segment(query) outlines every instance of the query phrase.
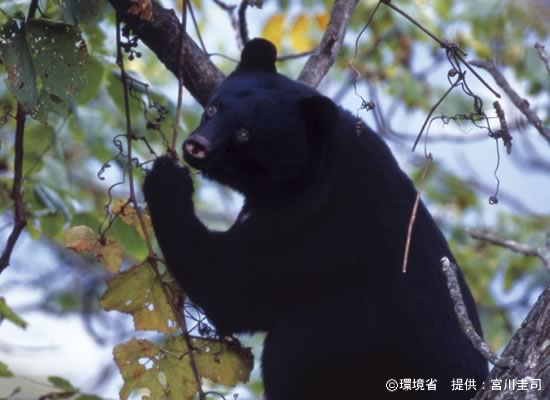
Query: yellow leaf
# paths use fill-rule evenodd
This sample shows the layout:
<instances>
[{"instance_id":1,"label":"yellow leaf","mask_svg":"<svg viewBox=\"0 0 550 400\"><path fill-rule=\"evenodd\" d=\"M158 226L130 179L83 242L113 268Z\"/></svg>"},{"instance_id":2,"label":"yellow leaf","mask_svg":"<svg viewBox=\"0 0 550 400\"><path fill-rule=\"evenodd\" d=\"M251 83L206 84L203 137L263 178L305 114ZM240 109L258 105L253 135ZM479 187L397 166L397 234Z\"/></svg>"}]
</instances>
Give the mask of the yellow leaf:
<instances>
[{"instance_id":1,"label":"yellow leaf","mask_svg":"<svg viewBox=\"0 0 550 400\"><path fill-rule=\"evenodd\" d=\"M112 212L116 215L125 223L129 225L133 225L136 229L141 237L145 240L145 236L143 232L142 227L135 209L133 206L126 201L122 200L118 200L114 202L112 208ZM140 210L145 226L149 235L149 237L152 231L152 225L150 217L148 214L146 214Z\"/></svg>"},{"instance_id":2,"label":"yellow leaf","mask_svg":"<svg viewBox=\"0 0 550 400\"><path fill-rule=\"evenodd\" d=\"M69 249L73 250L79 253L87 251L90 252L94 247L97 240L97 233L87 226L76 226L67 229L64 233L64 239L65 247Z\"/></svg>"},{"instance_id":3,"label":"yellow leaf","mask_svg":"<svg viewBox=\"0 0 550 400\"><path fill-rule=\"evenodd\" d=\"M282 14L275 14L269 18L262 31L262 37L272 42L277 48L278 52L280 52L282 44L282 40L284 32L284 22L285 16Z\"/></svg>"},{"instance_id":4,"label":"yellow leaf","mask_svg":"<svg viewBox=\"0 0 550 400\"><path fill-rule=\"evenodd\" d=\"M176 318L166 297L159 281L151 266L147 262L132 267L110 279L107 284L107 289L101 299L101 306L108 311L115 310L132 315L136 330L153 330L166 333L172 333L178 328Z\"/></svg>"},{"instance_id":5,"label":"yellow leaf","mask_svg":"<svg viewBox=\"0 0 550 400\"><path fill-rule=\"evenodd\" d=\"M253 356L249 348L230 349L228 345L222 342L209 340L197 339L193 341L194 347L200 350L195 357L195 361L200 374L215 383L221 384L229 386L233 386L240 382L244 383L248 382L253 365Z\"/></svg>"},{"instance_id":6,"label":"yellow leaf","mask_svg":"<svg viewBox=\"0 0 550 400\"><path fill-rule=\"evenodd\" d=\"M313 47L312 42L309 36L310 20L309 16L303 15L299 15L295 20L290 32L291 45L295 51L299 52L303 52L308 51Z\"/></svg>"},{"instance_id":7,"label":"yellow leaf","mask_svg":"<svg viewBox=\"0 0 550 400\"><path fill-rule=\"evenodd\" d=\"M94 254L96 254L96 259L100 262L105 265L106 269L110 272L118 272L123 258L123 253L122 249L117 241L113 240L106 240L104 244L98 240L94 249Z\"/></svg>"},{"instance_id":8,"label":"yellow leaf","mask_svg":"<svg viewBox=\"0 0 550 400\"><path fill-rule=\"evenodd\" d=\"M123 344L117 345L113 352L116 363L125 382L119 394L122 400L126 400L131 393L138 390L147 390L149 398L161 400L192 400L197 393L197 385L190 362L188 347L183 337L170 337L161 347L149 341L133 339ZM249 348L237 348L233 345L215 340L200 339L193 341L193 357L200 376L209 379L214 382L233 386L239 382L244 382L248 381L253 364L253 358Z\"/></svg>"},{"instance_id":9,"label":"yellow leaf","mask_svg":"<svg viewBox=\"0 0 550 400\"><path fill-rule=\"evenodd\" d=\"M88 252L93 254L97 261L105 265L107 270L111 272L118 272L123 258L123 253L119 243L113 240L106 240L102 241L97 233L87 226L75 226L67 229L64 233L64 239L65 247L80 253Z\"/></svg>"},{"instance_id":10,"label":"yellow leaf","mask_svg":"<svg viewBox=\"0 0 550 400\"><path fill-rule=\"evenodd\" d=\"M160 372L158 368L154 368L154 359L161 350L153 343L146 340L132 339L126 343L117 345L113 350L114 359L121 373L124 383L119 393L121 400L125 400L129 398L130 394L135 391L147 390L151 398L158 399L165 399L164 392L161 382L158 378ZM146 362L140 364L140 360L150 359Z\"/></svg>"},{"instance_id":11,"label":"yellow leaf","mask_svg":"<svg viewBox=\"0 0 550 400\"><path fill-rule=\"evenodd\" d=\"M320 13L314 16L315 20L320 30L325 31L328 25L329 17L327 13Z\"/></svg>"}]
</instances>

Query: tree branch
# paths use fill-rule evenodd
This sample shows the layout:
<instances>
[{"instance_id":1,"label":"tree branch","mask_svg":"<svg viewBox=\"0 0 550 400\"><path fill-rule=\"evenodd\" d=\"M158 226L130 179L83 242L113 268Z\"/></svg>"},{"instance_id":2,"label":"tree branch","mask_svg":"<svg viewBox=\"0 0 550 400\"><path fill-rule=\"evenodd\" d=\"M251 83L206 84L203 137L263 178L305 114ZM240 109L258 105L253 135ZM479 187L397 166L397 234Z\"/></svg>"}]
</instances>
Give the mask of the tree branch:
<instances>
[{"instance_id":1,"label":"tree branch","mask_svg":"<svg viewBox=\"0 0 550 400\"><path fill-rule=\"evenodd\" d=\"M0 258L0 273L2 273L9 265L12 252L21 233L27 224L22 195L22 189L23 173L22 175L24 152L23 142L24 136L26 114L22 106L19 102L17 108L16 122L15 143L14 175L11 196L14 201L14 206L15 220L13 229L9 236L4 249Z\"/></svg>"},{"instance_id":2,"label":"tree branch","mask_svg":"<svg viewBox=\"0 0 550 400\"><path fill-rule=\"evenodd\" d=\"M472 60L469 64L482 68L489 72L495 81L504 91L508 96L513 104L524 114L527 119L550 144L550 129L544 126L542 121L530 107L529 103L526 99L522 99L516 91L511 87L509 83L499 70L496 67L495 63L491 60L486 61Z\"/></svg>"},{"instance_id":3,"label":"tree branch","mask_svg":"<svg viewBox=\"0 0 550 400\"><path fill-rule=\"evenodd\" d=\"M354 10L359 0L335 0L332 8L329 22L320 44L318 52L310 57L299 75L298 80L312 87L317 87L323 78L328 72L334 63L337 55L342 45L348 25Z\"/></svg>"},{"instance_id":4,"label":"tree branch","mask_svg":"<svg viewBox=\"0 0 550 400\"><path fill-rule=\"evenodd\" d=\"M183 70L183 82L185 87L198 102L204 106L214 90L222 82L224 76L188 34L184 33L183 40L181 40L181 24L173 10L168 10L153 1L153 19L149 21L142 20L138 16L132 15L127 12L131 2L127 0L108 0L119 15L121 20L128 25L134 34L155 53L161 62L177 77L179 65ZM185 54L185 58L180 60L180 54ZM183 46L182 52L177 51Z\"/></svg>"},{"instance_id":5,"label":"tree branch","mask_svg":"<svg viewBox=\"0 0 550 400\"><path fill-rule=\"evenodd\" d=\"M545 46L537 42L534 46L537 51L547 70L548 74L550 74L550 57L547 53L545 49Z\"/></svg>"},{"instance_id":6,"label":"tree branch","mask_svg":"<svg viewBox=\"0 0 550 400\"><path fill-rule=\"evenodd\" d=\"M240 5L238 9L238 28L239 36L243 45L244 46L249 40L248 26L246 17L246 13L248 6L247 0L242 0Z\"/></svg>"},{"instance_id":7,"label":"tree branch","mask_svg":"<svg viewBox=\"0 0 550 400\"><path fill-rule=\"evenodd\" d=\"M539 258L543 263L546 268L550 271L550 247L536 247L517 242L513 240L502 238L492 233L474 229L467 228L466 231L472 238L486 241L498 246L507 248L515 252L528 256L533 256Z\"/></svg>"},{"instance_id":8,"label":"tree branch","mask_svg":"<svg viewBox=\"0 0 550 400\"><path fill-rule=\"evenodd\" d=\"M454 305L455 313L458 319L460 327L464 333L469 339L473 346L477 350L490 362L494 365L508 366L508 364L506 360L501 359L492 351L484 340L476 331L470 318L465 304L463 299L462 294L456 273L457 266L450 261L447 257L443 257L441 260L442 269L446 279L449 292Z\"/></svg>"}]
</instances>

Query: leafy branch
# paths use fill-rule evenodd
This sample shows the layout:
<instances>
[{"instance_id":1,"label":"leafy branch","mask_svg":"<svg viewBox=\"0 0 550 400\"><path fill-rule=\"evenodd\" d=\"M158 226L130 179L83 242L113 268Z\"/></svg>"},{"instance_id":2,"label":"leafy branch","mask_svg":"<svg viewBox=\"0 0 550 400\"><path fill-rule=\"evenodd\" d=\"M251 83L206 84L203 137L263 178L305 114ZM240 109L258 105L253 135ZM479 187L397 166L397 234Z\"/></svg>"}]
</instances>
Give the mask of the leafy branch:
<instances>
[{"instance_id":1,"label":"leafy branch","mask_svg":"<svg viewBox=\"0 0 550 400\"><path fill-rule=\"evenodd\" d=\"M164 282L158 268L157 261L157 257L153 250L151 241L143 215L136 198L133 169L132 142L134 138L132 129L128 91L127 76L124 65L120 35L120 19L117 12L116 29L117 63L120 70L123 89L125 115L126 119L127 155L128 180L128 184L130 192L130 201L134 208L143 234L148 251L148 261L165 295L166 299L172 310L182 331L183 336L185 340L189 354L189 361L197 391L201 400L205 398L201 384L201 380L193 353L193 348L185 320L174 299L174 297ZM178 104L178 116L181 108L181 84L180 86L180 100ZM176 136L177 130L174 130L174 137ZM178 118L174 123L178 125Z\"/></svg>"}]
</instances>

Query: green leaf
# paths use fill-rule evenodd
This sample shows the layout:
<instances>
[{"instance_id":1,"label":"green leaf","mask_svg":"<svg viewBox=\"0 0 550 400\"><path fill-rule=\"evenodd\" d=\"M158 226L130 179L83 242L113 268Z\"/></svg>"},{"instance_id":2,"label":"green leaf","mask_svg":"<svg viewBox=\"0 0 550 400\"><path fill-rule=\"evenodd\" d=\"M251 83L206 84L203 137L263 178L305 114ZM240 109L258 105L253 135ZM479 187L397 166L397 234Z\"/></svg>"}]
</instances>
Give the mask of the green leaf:
<instances>
[{"instance_id":1,"label":"green leaf","mask_svg":"<svg viewBox=\"0 0 550 400\"><path fill-rule=\"evenodd\" d=\"M253 356L249 348L244 348L232 349L225 343L209 340L195 339L194 344L200 351L196 353L195 361L199 370L201 375L216 383L231 386L233 386L240 382L248 382L253 365Z\"/></svg>"},{"instance_id":2,"label":"green leaf","mask_svg":"<svg viewBox=\"0 0 550 400\"><path fill-rule=\"evenodd\" d=\"M106 311L115 310L132 315L136 330L155 330L159 332L172 333L177 329L177 320L166 298L161 285L149 263L144 263L132 267L110 279L107 284L107 289L101 299L101 305Z\"/></svg>"},{"instance_id":3,"label":"green leaf","mask_svg":"<svg viewBox=\"0 0 550 400\"><path fill-rule=\"evenodd\" d=\"M43 234L45 234L49 238L54 238L60 234L63 230L66 220L61 214L56 213L54 214L48 214L43 216L39 218L41 230Z\"/></svg>"},{"instance_id":4,"label":"green leaf","mask_svg":"<svg viewBox=\"0 0 550 400\"><path fill-rule=\"evenodd\" d=\"M88 53L86 44L79 29L74 26L43 19L29 21L27 26L26 35L34 64L42 85L37 108L32 117L46 123L49 112L54 112L66 118L71 103L86 85L87 81L87 73Z\"/></svg>"},{"instance_id":5,"label":"green leaf","mask_svg":"<svg viewBox=\"0 0 550 400\"><path fill-rule=\"evenodd\" d=\"M135 226L129 225L123 222L121 219L117 218L111 227L108 233L109 238L119 241L120 243L127 253L137 259L145 259L148 255L146 243L137 231Z\"/></svg>"},{"instance_id":6,"label":"green leaf","mask_svg":"<svg viewBox=\"0 0 550 400\"><path fill-rule=\"evenodd\" d=\"M38 101L38 97L36 85L36 73L25 37L25 16L21 13L17 13L15 18L9 18L5 24L0 27L0 60L4 65L7 71L8 76L5 80L6 85L11 93L17 98L18 102L22 104L25 111L31 113Z\"/></svg>"},{"instance_id":7,"label":"green leaf","mask_svg":"<svg viewBox=\"0 0 550 400\"><path fill-rule=\"evenodd\" d=\"M43 170L45 158L43 154L53 147L55 131L52 127L41 124L28 124L25 129L24 142L24 160L23 165L24 175L30 174L31 177ZM31 194L32 190L27 193Z\"/></svg>"},{"instance_id":8,"label":"green leaf","mask_svg":"<svg viewBox=\"0 0 550 400\"><path fill-rule=\"evenodd\" d=\"M4 298L0 297L0 316L10 321L16 325L24 329L26 328L27 324L27 322L25 321L16 314L6 303Z\"/></svg>"},{"instance_id":9,"label":"green leaf","mask_svg":"<svg viewBox=\"0 0 550 400\"><path fill-rule=\"evenodd\" d=\"M8 367L7 365L0 361L0 377L6 378L13 377L14 375Z\"/></svg>"},{"instance_id":10,"label":"green leaf","mask_svg":"<svg viewBox=\"0 0 550 400\"><path fill-rule=\"evenodd\" d=\"M101 85L103 81L104 69L102 64L94 57L90 57L88 64L88 80L87 84L80 94L78 98L78 104L85 104L91 100L96 96L100 89Z\"/></svg>"},{"instance_id":11,"label":"green leaf","mask_svg":"<svg viewBox=\"0 0 550 400\"><path fill-rule=\"evenodd\" d=\"M114 357L125 383L120 392L120 399L125 400L134 392L141 389L149 389L151 399L184 400L190 400L194 399L196 392L193 373L189 360L189 352L186 342L182 336L169 338L161 347L147 340L139 340L133 339L125 343L117 345L113 351ZM224 342L203 339L193 341L193 354L199 375L217 383L229 385L234 385L240 382L247 382L253 365L253 359L250 349L231 346Z\"/></svg>"},{"instance_id":12,"label":"green leaf","mask_svg":"<svg viewBox=\"0 0 550 400\"><path fill-rule=\"evenodd\" d=\"M52 384L56 387L63 390L67 392L76 392L77 390L69 381L63 378L56 376L50 376L46 379Z\"/></svg>"},{"instance_id":13,"label":"green leaf","mask_svg":"<svg viewBox=\"0 0 550 400\"><path fill-rule=\"evenodd\" d=\"M95 228L97 228L100 224L101 223L101 219L94 213L89 213L83 212L85 213L78 213L73 215L72 220L72 225L76 226L81 225L89 226Z\"/></svg>"}]
</instances>

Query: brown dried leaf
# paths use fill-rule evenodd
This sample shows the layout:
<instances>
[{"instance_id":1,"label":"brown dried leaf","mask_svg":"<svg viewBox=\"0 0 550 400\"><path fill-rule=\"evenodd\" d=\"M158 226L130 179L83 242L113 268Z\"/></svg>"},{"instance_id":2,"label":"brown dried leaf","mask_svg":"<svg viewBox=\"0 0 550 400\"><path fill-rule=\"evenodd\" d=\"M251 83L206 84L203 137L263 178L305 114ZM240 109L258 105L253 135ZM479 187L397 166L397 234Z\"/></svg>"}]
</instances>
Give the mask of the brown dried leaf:
<instances>
[{"instance_id":1,"label":"brown dried leaf","mask_svg":"<svg viewBox=\"0 0 550 400\"><path fill-rule=\"evenodd\" d=\"M88 226L76 226L68 229L64 232L64 239L65 247L80 253L88 252L94 255L97 261L105 265L106 269L111 272L117 272L122 262L123 254L122 250L118 242L113 240L106 240L102 242L98 234Z\"/></svg>"}]
</instances>

